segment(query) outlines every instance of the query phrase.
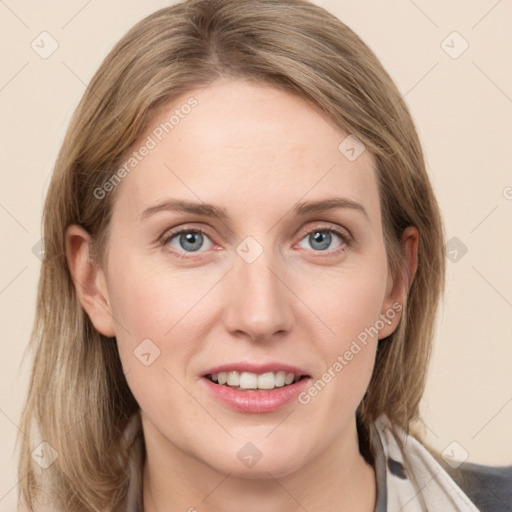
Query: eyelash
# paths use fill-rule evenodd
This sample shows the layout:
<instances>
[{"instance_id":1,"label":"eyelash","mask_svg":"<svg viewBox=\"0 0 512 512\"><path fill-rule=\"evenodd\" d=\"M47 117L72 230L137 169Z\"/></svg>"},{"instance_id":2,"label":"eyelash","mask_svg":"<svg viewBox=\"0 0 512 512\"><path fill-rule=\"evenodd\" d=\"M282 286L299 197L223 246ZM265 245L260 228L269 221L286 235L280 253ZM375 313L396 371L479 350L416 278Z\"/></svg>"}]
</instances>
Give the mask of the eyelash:
<instances>
[{"instance_id":1,"label":"eyelash","mask_svg":"<svg viewBox=\"0 0 512 512\"><path fill-rule=\"evenodd\" d=\"M312 251L319 253L320 256L326 255L331 256L336 255L340 252L351 246L354 238L346 232L337 229L330 226L326 225L324 226L318 226L308 231L300 238L299 242L303 240L310 235L317 232L323 232L337 235L341 239L342 245L335 249L324 251ZM173 239L183 233L199 233L211 239L211 238L206 231L200 228L182 228L175 231L167 231L162 235L160 243L164 248ZM176 251L176 250L168 248L169 252L181 259L193 257L196 251Z\"/></svg>"}]
</instances>

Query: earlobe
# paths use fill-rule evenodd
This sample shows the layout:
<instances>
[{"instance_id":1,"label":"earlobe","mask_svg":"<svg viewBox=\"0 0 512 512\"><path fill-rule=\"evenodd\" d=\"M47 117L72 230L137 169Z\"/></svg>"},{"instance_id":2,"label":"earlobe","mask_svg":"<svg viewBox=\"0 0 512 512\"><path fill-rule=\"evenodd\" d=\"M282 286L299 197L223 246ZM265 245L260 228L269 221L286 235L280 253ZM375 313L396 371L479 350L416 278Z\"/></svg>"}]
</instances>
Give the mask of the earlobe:
<instances>
[{"instance_id":1,"label":"earlobe","mask_svg":"<svg viewBox=\"0 0 512 512\"><path fill-rule=\"evenodd\" d=\"M401 248L404 262L401 273L394 283L389 275L388 286L389 291L383 305L383 309L381 312L381 318L390 319L391 323L386 323L385 327L379 331L379 339L385 338L391 334L396 328L406 304L410 288L412 284L417 268L419 234L417 228L413 226L409 226L404 230L401 240Z\"/></svg>"},{"instance_id":2,"label":"earlobe","mask_svg":"<svg viewBox=\"0 0 512 512\"><path fill-rule=\"evenodd\" d=\"M70 225L66 231L66 259L79 301L96 329L102 334L109 337L115 336L115 329L105 277L103 271L91 255L91 237L80 225Z\"/></svg>"}]
</instances>

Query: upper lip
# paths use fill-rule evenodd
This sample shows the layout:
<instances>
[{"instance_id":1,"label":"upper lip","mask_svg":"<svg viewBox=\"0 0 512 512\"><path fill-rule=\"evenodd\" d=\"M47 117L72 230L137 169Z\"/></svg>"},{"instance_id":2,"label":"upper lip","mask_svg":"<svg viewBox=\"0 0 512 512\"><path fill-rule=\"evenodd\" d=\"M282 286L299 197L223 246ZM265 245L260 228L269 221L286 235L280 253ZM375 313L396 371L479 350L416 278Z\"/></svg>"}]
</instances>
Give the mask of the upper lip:
<instances>
[{"instance_id":1,"label":"upper lip","mask_svg":"<svg viewBox=\"0 0 512 512\"><path fill-rule=\"evenodd\" d=\"M261 374L269 372L276 372L283 371L287 373L292 373L299 377L308 376L307 371L295 366L279 362L270 362L257 364L255 363L247 362L241 361L243 362L236 362L228 363L216 366L209 369L203 373L203 377L214 373L236 371L240 373L243 372L249 372L257 374Z\"/></svg>"}]
</instances>

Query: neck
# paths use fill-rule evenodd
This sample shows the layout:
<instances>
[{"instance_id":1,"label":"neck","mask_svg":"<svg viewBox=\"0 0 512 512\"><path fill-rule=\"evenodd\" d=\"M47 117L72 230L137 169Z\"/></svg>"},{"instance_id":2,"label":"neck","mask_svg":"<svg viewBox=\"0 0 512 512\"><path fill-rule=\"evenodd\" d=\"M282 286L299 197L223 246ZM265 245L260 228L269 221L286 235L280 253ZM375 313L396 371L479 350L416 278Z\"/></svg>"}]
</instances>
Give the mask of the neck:
<instances>
[{"instance_id":1,"label":"neck","mask_svg":"<svg viewBox=\"0 0 512 512\"><path fill-rule=\"evenodd\" d=\"M225 474L173 446L169 451L162 451L157 444L146 446L147 455L143 472L143 490L144 512L209 512L214 511L233 512L241 510L256 511L263 509L270 512L301 512L308 510L359 512L374 512L376 497L376 482L374 470L360 454L356 427L354 422L347 434L330 445L328 449L311 459L307 465L294 472L278 478L268 473L268 478L250 478L238 477L232 473Z\"/></svg>"}]
</instances>

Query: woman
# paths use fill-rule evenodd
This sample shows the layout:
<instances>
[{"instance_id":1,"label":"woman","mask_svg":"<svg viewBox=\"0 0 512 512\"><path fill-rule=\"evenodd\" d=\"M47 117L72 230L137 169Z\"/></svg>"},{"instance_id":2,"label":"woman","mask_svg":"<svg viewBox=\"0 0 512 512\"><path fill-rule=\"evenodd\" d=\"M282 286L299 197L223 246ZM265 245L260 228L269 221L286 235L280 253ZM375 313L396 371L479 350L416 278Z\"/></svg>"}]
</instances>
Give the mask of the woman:
<instances>
[{"instance_id":1,"label":"woman","mask_svg":"<svg viewBox=\"0 0 512 512\"><path fill-rule=\"evenodd\" d=\"M156 12L133 27L104 60L76 110L57 161L43 212L45 248L33 337L36 353L21 431L38 430L22 441L20 465L20 500L30 510L91 511L234 510L474 511L478 510L412 433L424 387L436 312L444 281L443 229L439 211L426 171L416 129L395 85L369 48L346 26L323 9L301 0L191 0Z\"/></svg>"}]
</instances>

